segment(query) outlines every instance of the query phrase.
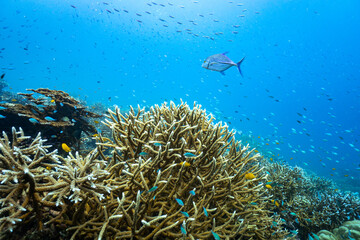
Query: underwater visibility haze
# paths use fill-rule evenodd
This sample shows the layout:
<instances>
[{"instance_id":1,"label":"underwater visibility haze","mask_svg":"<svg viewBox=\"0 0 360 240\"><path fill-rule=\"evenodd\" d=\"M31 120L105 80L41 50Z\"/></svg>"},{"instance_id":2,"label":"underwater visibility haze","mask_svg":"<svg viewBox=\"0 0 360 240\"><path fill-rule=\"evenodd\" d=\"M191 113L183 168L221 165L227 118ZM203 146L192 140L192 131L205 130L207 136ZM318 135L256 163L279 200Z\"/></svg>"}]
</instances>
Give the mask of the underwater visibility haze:
<instances>
[{"instance_id":1,"label":"underwater visibility haze","mask_svg":"<svg viewBox=\"0 0 360 240\"><path fill-rule=\"evenodd\" d=\"M69 107L63 114L81 109L81 114L95 118L107 113L94 107L101 105L102 110L118 108L123 113L139 106L148 112L152 105L173 102L177 105L185 102L195 111L199 106L214 117L213 124L220 122L234 132L235 138L262 155L262 159L270 164L278 164L279 168L268 167L267 171L279 173L282 166L288 166L290 171L305 171L308 179L320 177L336 192L349 193L345 199L357 200L360 189L360 6L360 1L280 0L276 1L256 0L176 0L115 0L101 1L79 0L7 0L0 3L0 84L1 103L26 104L14 95L32 89L47 88L55 91L35 90L37 94L49 97L56 103L63 91L75 99L60 103ZM316 216L298 216L295 208L283 209L279 195L271 204L282 219L271 227L275 227L285 224L286 234L276 230L272 234L242 232L245 239L318 239L316 233L322 229L331 230L349 220L360 220L359 202L347 210L342 220L331 220L327 227L318 225L309 227L315 222ZM69 134L66 142L54 143L60 151L71 152L84 132L99 131L100 120L88 123L78 115L72 117L63 117L57 127L67 128L66 122L79 125L77 136ZM213 226L202 233L193 232L198 239L225 239L225 233ZM196 150L183 154L182 169L193 166L201 154ZM179 220L178 230L166 236L172 239L191 235L191 227ZM51 137L59 133L47 127L58 120L48 115L43 122L35 117L28 119L33 124L44 124ZM4 127L16 118L6 116L5 105L0 110L0 131L12 132ZM263 178L265 187L270 191L280 186L280 174L277 179ZM178 195L174 207L182 207L182 218L190 214L184 210L188 203ZM350 229L340 239L360 239L360 232ZM215 213L208 204L201 207L204 217ZM158 192L162 186L148 186L148 195ZM157 143L154 149L165 146L166 142L150 139L152 144ZM105 225L98 230L104 237L111 230ZM255 200L249 200L253 208L263 206ZM252 175L244 175L247 180L257 179L254 169ZM325 201L321 193L314 193L318 202ZM98 235L87 235L78 230L84 240ZM145 158L151 153L143 151L136 153ZM113 132L117 123L106 122ZM0 228L4 230L8 226L0 220ZM101 145L112 148L101 138ZM121 218L115 210L113 218ZM29 101L35 101L27 96L21 95ZM25 112L18 107L19 116ZM111 186L103 186L104 192ZM196 160L190 164L188 158ZM88 112L81 104L88 106ZM234 234L233 239L240 237Z\"/></svg>"}]
</instances>

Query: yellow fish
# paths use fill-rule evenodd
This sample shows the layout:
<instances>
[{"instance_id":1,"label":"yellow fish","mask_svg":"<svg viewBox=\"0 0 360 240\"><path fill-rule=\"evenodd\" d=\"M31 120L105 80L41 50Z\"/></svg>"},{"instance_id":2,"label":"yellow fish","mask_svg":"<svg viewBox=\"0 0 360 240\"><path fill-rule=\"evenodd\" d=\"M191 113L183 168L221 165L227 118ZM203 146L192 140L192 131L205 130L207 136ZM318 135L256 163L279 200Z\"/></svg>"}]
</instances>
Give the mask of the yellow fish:
<instances>
[{"instance_id":1,"label":"yellow fish","mask_svg":"<svg viewBox=\"0 0 360 240\"><path fill-rule=\"evenodd\" d=\"M54 103L56 101L53 99L52 98L51 103Z\"/></svg>"},{"instance_id":2,"label":"yellow fish","mask_svg":"<svg viewBox=\"0 0 360 240\"><path fill-rule=\"evenodd\" d=\"M272 189L272 186L268 184L266 184L265 187L269 189Z\"/></svg>"},{"instance_id":3,"label":"yellow fish","mask_svg":"<svg viewBox=\"0 0 360 240\"><path fill-rule=\"evenodd\" d=\"M247 173L246 175L245 173L245 178L249 180L256 178L254 177L256 176L252 173Z\"/></svg>"},{"instance_id":4,"label":"yellow fish","mask_svg":"<svg viewBox=\"0 0 360 240\"><path fill-rule=\"evenodd\" d=\"M66 143L62 143L62 145L61 145L63 150L66 152L70 152L71 150L71 149Z\"/></svg>"},{"instance_id":5,"label":"yellow fish","mask_svg":"<svg viewBox=\"0 0 360 240\"><path fill-rule=\"evenodd\" d=\"M181 161L183 162L180 162L179 166L180 164L180 166L184 164L185 167L187 167L191 166L191 164L185 161Z\"/></svg>"}]
</instances>

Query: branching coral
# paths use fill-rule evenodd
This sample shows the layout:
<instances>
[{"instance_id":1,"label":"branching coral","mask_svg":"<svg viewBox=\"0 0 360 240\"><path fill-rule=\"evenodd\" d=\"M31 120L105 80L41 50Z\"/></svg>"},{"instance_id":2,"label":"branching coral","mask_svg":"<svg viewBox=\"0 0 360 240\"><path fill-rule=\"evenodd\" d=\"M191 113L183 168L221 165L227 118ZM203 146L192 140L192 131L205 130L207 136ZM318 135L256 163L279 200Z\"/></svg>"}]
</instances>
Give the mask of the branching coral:
<instances>
[{"instance_id":1,"label":"branching coral","mask_svg":"<svg viewBox=\"0 0 360 240\"><path fill-rule=\"evenodd\" d=\"M30 142L30 138L25 136L22 130L17 131L13 127L12 132L12 141L10 141L6 133L3 133L3 138L0 138L0 206L0 231L8 230L12 231L16 223L23 221L36 221L40 230L44 221L46 225L60 218L68 217L72 218L77 216L72 210L79 211L83 205L77 203L82 200L93 197L94 201L100 202L104 195L110 193L110 187L100 184L108 173L102 169L105 163L94 159L98 156L96 149L84 158L77 155L75 159L71 154L65 159L56 155L56 151L50 152L46 150L50 147L44 145L45 140L41 139L40 134Z\"/></svg>"},{"instance_id":2,"label":"branching coral","mask_svg":"<svg viewBox=\"0 0 360 240\"><path fill-rule=\"evenodd\" d=\"M0 178L1 182L0 189L0 204L2 207L0 211L0 230L7 229L12 229L12 225L26 217L30 212L34 212L40 222L42 217L39 202L40 197L36 188L46 184L44 181L45 177L51 183L50 178L50 173L45 169L53 163L59 163L54 151L49 153L47 151L48 146L43 145L44 141L40 137L40 133L32 142L28 143L29 137L26 137L21 129L17 133L13 127L12 132L12 140L11 142L5 132L0 139L0 169L1 173ZM46 161L51 163L45 163Z\"/></svg>"},{"instance_id":3,"label":"branching coral","mask_svg":"<svg viewBox=\"0 0 360 240\"><path fill-rule=\"evenodd\" d=\"M110 181L114 187L112 194L113 211L109 212L107 216L118 216L116 221L106 221L107 228L113 227L103 235L110 234L122 238L141 237L145 239L160 238L208 238L214 235L218 235L222 238L233 238L241 236L247 238L268 239L272 236L276 238L284 235L273 226L273 220L264 208L267 199L264 187L261 183L266 178L258 164L259 155L249 151L249 146L242 146L233 137L233 132L229 132L227 127L220 123L213 125L213 118L198 106L191 110L185 103L177 106L171 102L170 106L165 105L152 107L148 113L139 108L136 112L133 108L128 114L122 115L118 109L109 112L109 119L105 124L112 129L112 140L101 137L99 145L100 153L111 151L111 157L103 155L103 159L109 161ZM244 176L248 173L252 173L257 177L250 180ZM120 210L118 206L116 196L121 198Z\"/></svg>"},{"instance_id":4,"label":"branching coral","mask_svg":"<svg viewBox=\"0 0 360 240\"><path fill-rule=\"evenodd\" d=\"M11 229L35 218L41 229L42 223L60 229L66 229L73 239L212 239L283 239L289 234L281 229L281 220L266 209L270 197L263 183L267 181L265 172L259 164L260 156L236 140L233 133L223 123L213 124L213 117L196 105L192 110L185 102L177 106L172 103L153 107L148 111L139 108L123 115L118 109L110 110L105 125L111 129L112 137L98 136L97 148L84 157L77 154L70 154L65 158L57 156L55 152L48 153L40 137L18 147L26 137L21 131L12 133L15 137L11 143L5 133L1 143L1 195L0 226L2 231Z\"/></svg>"}]
</instances>

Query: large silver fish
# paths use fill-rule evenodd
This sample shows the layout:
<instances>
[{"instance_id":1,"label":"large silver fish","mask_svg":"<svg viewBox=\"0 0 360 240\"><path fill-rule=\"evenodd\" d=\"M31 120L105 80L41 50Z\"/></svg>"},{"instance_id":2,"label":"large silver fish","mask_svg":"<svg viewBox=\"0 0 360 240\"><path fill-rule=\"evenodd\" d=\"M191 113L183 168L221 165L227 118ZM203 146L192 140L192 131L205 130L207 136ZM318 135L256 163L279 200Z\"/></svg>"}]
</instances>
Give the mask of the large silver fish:
<instances>
[{"instance_id":1,"label":"large silver fish","mask_svg":"<svg viewBox=\"0 0 360 240\"><path fill-rule=\"evenodd\" d=\"M224 71L228 69L233 66L237 66L238 69L242 77L243 75L241 71L240 66L243 61L245 57L244 57L237 63L234 62L226 56L226 54L227 52L224 53L220 54L217 54L210 56L203 62L202 67L208 69L208 70L217 71L224 75Z\"/></svg>"}]
</instances>

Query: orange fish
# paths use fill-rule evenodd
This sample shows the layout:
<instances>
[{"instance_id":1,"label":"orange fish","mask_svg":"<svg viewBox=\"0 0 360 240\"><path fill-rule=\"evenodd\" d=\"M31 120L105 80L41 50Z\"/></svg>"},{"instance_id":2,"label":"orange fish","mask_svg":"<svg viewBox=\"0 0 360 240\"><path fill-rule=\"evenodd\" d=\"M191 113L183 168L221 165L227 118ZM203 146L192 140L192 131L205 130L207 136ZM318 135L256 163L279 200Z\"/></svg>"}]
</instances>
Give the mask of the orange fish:
<instances>
[{"instance_id":1,"label":"orange fish","mask_svg":"<svg viewBox=\"0 0 360 240\"><path fill-rule=\"evenodd\" d=\"M62 143L62 145L61 145L63 150L66 152L70 152L71 150L71 149L66 143Z\"/></svg>"},{"instance_id":2,"label":"orange fish","mask_svg":"<svg viewBox=\"0 0 360 240\"><path fill-rule=\"evenodd\" d=\"M245 173L245 178L249 180L256 178L254 177L256 176L252 173L247 173L246 175Z\"/></svg>"},{"instance_id":3,"label":"orange fish","mask_svg":"<svg viewBox=\"0 0 360 240\"><path fill-rule=\"evenodd\" d=\"M180 162L179 166L180 164L180 166L184 164L185 167L187 167L191 166L191 164L185 161L181 161L183 162Z\"/></svg>"}]
</instances>

